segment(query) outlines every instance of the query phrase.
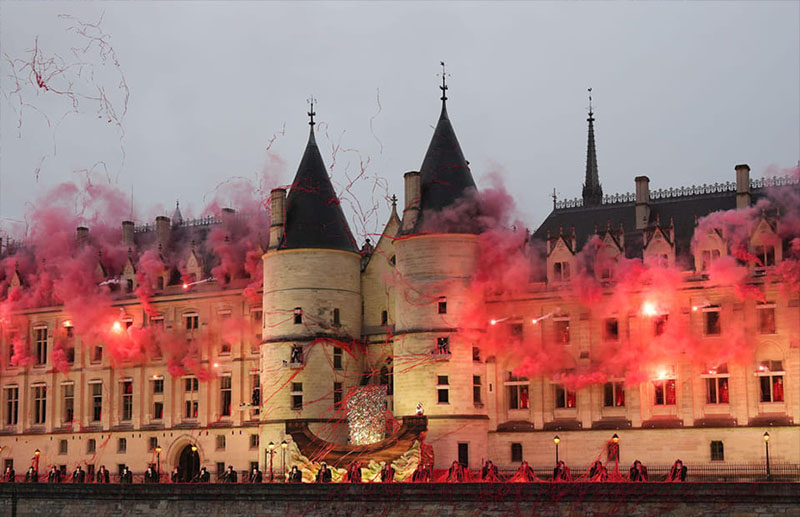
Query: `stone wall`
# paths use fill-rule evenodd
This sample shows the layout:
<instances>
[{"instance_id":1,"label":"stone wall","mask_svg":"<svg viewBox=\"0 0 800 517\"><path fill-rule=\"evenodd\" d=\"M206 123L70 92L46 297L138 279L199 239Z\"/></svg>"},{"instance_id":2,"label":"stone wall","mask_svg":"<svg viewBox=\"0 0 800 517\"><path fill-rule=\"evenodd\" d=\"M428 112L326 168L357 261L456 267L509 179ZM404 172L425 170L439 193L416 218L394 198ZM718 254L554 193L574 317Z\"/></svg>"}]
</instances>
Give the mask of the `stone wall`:
<instances>
[{"instance_id":1,"label":"stone wall","mask_svg":"<svg viewBox=\"0 0 800 517\"><path fill-rule=\"evenodd\" d=\"M230 516L271 515L294 516L321 515L407 515L412 513L420 517L444 515L462 516L493 515L500 516L541 514L552 515L567 513L578 515L706 515L711 514L762 515L773 514L800 515L800 485L789 483L578 483L470 484L450 485L430 484L296 485L92 485L0 484L0 516L54 515L68 517L90 515L223 515Z\"/></svg>"}]
</instances>

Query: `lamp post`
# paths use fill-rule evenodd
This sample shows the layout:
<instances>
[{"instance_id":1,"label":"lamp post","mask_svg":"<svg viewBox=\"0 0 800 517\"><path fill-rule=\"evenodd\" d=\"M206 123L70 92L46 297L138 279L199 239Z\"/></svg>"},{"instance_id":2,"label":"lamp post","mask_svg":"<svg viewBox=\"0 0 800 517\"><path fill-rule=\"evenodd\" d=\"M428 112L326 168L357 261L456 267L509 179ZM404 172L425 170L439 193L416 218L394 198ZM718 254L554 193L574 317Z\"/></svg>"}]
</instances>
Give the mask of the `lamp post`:
<instances>
[{"instance_id":1,"label":"lamp post","mask_svg":"<svg viewBox=\"0 0 800 517\"><path fill-rule=\"evenodd\" d=\"M34 452L33 464L35 473L38 479L39 465L39 461L40 455L41 453L39 449L36 449Z\"/></svg>"},{"instance_id":2,"label":"lamp post","mask_svg":"<svg viewBox=\"0 0 800 517\"><path fill-rule=\"evenodd\" d=\"M157 469L158 481L160 484L161 478L160 457L160 456L162 449L160 445L156 445L155 450L155 451L157 455Z\"/></svg>"},{"instance_id":3,"label":"lamp post","mask_svg":"<svg viewBox=\"0 0 800 517\"><path fill-rule=\"evenodd\" d=\"M274 442L270 442L267 447L269 455L269 469L270 481L271 483L274 479L273 462L273 458L275 446Z\"/></svg>"},{"instance_id":4,"label":"lamp post","mask_svg":"<svg viewBox=\"0 0 800 517\"><path fill-rule=\"evenodd\" d=\"M556 463L558 464L559 460L558 445L559 447L560 439L558 435L555 435L553 439L555 446Z\"/></svg>"},{"instance_id":5,"label":"lamp post","mask_svg":"<svg viewBox=\"0 0 800 517\"><path fill-rule=\"evenodd\" d=\"M191 482L193 478L194 460L198 449L196 445L196 444L193 443L191 447L191 451L192 453L190 457L191 461L190 460L189 474L187 477L187 482Z\"/></svg>"},{"instance_id":6,"label":"lamp post","mask_svg":"<svg viewBox=\"0 0 800 517\"><path fill-rule=\"evenodd\" d=\"M767 481L771 481L771 476L769 456L769 442L770 436L768 432L763 433L763 439L765 444L766 460L766 477Z\"/></svg>"},{"instance_id":7,"label":"lamp post","mask_svg":"<svg viewBox=\"0 0 800 517\"><path fill-rule=\"evenodd\" d=\"M288 444L285 439L281 442L282 456L282 471L283 481L285 481L285 458L286 450L288 446Z\"/></svg>"}]
</instances>

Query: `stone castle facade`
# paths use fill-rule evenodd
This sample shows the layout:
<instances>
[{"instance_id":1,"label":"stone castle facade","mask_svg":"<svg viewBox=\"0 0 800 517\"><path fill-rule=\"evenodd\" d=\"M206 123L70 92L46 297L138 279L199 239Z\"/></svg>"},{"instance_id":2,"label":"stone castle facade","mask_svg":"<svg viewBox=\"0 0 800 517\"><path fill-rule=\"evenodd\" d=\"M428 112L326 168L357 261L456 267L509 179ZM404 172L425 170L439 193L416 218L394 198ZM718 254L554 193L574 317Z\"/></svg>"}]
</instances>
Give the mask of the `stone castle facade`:
<instances>
[{"instance_id":1,"label":"stone castle facade","mask_svg":"<svg viewBox=\"0 0 800 517\"><path fill-rule=\"evenodd\" d=\"M555 203L552 213L524 244L524 256L543 267L512 295L471 289L481 248L477 231L429 231L428 218L469 196L475 186L443 101L441 115L420 171L405 173L405 204L394 208L377 243L359 246L350 231L312 132L292 186L272 191L269 246L263 254L261 304L244 296L245 282L229 282L224 289L210 282L186 291L165 276L151 301L160 315L146 314L136 297L120 297L115 303L125 327L159 326L189 343L199 332L218 333L229 317L249 322L236 339L194 353L212 376L171 375L166 359L151 353L143 363L112 362L99 344L71 335L70 316L61 306L25 310L29 342L37 362L21 367L11 365L7 328L2 346L2 428L0 457L22 474L38 449L41 465L106 465L112 472L125 463L137 473L158 460L163 471L234 468L280 471L285 463L286 422L303 418L319 436L344 444L348 434L342 401L359 385L380 384L387 386L386 408L398 418L415 413L420 402L430 425L426 440L433 446L437 469L457 459L476 469L485 458L511 470L523 459L534 465L552 465L555 455L554 435L559 436L558 455L569 464L586 465L603 453L612 435L617 434L622 464L638 459L651 463L763 462L763 433L769 431L772 461L800 463L800 297L777 272L792 251L778 208L763 213L748 240L749 249L763 260L749 267L746 283L763 291L762 299L738 298L735 286L716 285L707 275L711 262L732 253L722 231L694 237L697 217L713 211L751 207L772 188L798 191L797 180L779 180L772 186L750 180L748 166L736 166L736 183L689 191L650 191L648 177L636 177L636 195L604 198L597 173L592 114L583 200ZM700 343L723 348L733 324L745 330L751 359L710 364L687 353L659 364L650 377L633 382L622 374L576 385L565 378L590 368L606 351L661 341L666 323L682 327ZM678 297L667 307L650 307L646 289L630 293L627 306L615 306L616 279L611 268L594 270L599 300L588 307L573 288L583 246L593 237L608 263L631 260L679 269ZM524 376L514 372L523 364L526 343L559 348L562 375ZM54 343L61 335L74 343L67 372L52 369ZM177 216L156 220L154 237L167 244ZM204 259L192 252L185 267L198 279L206 277ZM119 274L133 291L133 264ZM133 242L133 224L125 222L121 236ZM485 348L483 341L506 344Z\"/></svg>"}]
</instances>

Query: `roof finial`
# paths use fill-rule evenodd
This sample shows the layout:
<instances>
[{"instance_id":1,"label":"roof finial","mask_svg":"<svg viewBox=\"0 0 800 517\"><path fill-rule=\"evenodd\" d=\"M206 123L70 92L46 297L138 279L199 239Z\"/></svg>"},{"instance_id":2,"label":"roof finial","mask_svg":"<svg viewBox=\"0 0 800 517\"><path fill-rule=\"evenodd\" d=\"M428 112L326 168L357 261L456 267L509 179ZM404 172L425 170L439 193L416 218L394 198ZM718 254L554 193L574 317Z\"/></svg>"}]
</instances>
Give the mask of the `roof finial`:
<instances>
[{"instance_id":1,"label":"roof finial","mask_svg":"<svg viewBox=\"0 0 800 517\"><path fill-rule=\"evenodd\" d=\"M592 97L591 93L592 91L592 87L588 88L589 100L589 115L590 117L593 115L592 104Z\"/></svg>"},{"instance_id":2,"label":"roof finial","mask_svg":"<svg viewBox=\"0 0 800 517\"><path fill-rule=\"evenodd\" d=\"M553 208L555 211L557 204L557 194L555 186L551 195L553 202Z\"/></svg>"},{"instance_id":3,"label":"roof finial","mask_svg":"<svg viewBox=\"0 0 800 517\"><path fill-rule=\"evenodd\" d=\"M392 207L395 208L396 208L397 200L398 200L397 196L393 194L390 199L391 199Z\"/></svg>"},{"instance_id":4,"label":"roof finial","mask_svg":"<svg viewBox=\"0 0 800 517\"><path fill-rule=\"evenodd\" d=\"M313 95L307 99L308 104L309 102L310 108L310 112L309 110L308 115L310 118L309 125L313 127L315 125L314 118L316 114L314 111L314 104L316 100L313 96Z\"/></svg>"},{"instance_id":5,"label":"roof finial","mask_svg":"<svg viewBox=\"0 0 800 517\"><path fill-rule=\"evenodd\" d=\"M446 91L449 88L446 84L446 77L450 76L446 72L446 66L444 61L440 62L442 69L442 74L441 72L442 82L442 86L439 87L442 91L442 95L441 99L443 102L447 100Z\"/></svg>"}]
</instances>

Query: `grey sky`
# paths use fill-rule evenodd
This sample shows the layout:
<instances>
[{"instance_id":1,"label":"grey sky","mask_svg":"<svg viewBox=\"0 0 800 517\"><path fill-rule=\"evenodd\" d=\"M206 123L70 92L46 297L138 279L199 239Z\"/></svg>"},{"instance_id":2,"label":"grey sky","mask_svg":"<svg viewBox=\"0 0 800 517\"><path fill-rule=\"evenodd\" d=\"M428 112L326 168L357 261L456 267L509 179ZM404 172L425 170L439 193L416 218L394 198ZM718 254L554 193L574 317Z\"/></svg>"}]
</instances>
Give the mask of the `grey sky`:
<instances>
[{"instance_id":1,"label":"grey sky","mask_svg":"<svg viewBox=\"0 0 800 517\"><path fill-rule=\"evenodd\" d=\"M593 87L600 176L605 193L632 191L634 175L648 174L652 188L734 180L734 164L748 162L757 178L771 167L793 168L800 158L800 2L526 3L257 3L148 3L27 3L3 1L0 5L2 55L24 57L38 34L41 50L69 58L67 44L76 40L59 13L94 22L104 12L102 27L108 33L131 92L127 114L123 120L125 161L122 166L118 134L86 104L78 116L70 116L54 131L32 108L23 108L23 124L18 131L8 63L3 59L0 166L2 231L10 228L8 219L22 219L27 202L38 192L103 159L121 190L134 189L138 221L172 209L178 197L186 211L200 212L205 194L231 175L253 177L265 168L283 184L291 181L307 137L306 100L311 93L318 99L317 119L328 124L328 135L370 159L368 173L388 179L389 192L402 197L402 173L419 168L439 112L439 60L447 61L450 76L448 111L479 185L492 170L501 172L528 226L535 228L550 210L553 186L561 198L579 196L585 167L587 87ZM25 100L52 117L65 112L64 100L28 89ZM332 176L341 185L345 169L358 170L358 155L340 151ZM265 157L265 146L286 125L271 150L285 162L283 169ZM331 163L331 143L318 134L325 161ZM34 171L42 157L47 155L36 183ZM384 205L380 222L389 214Z\"/></svg>"}]
</instances>

